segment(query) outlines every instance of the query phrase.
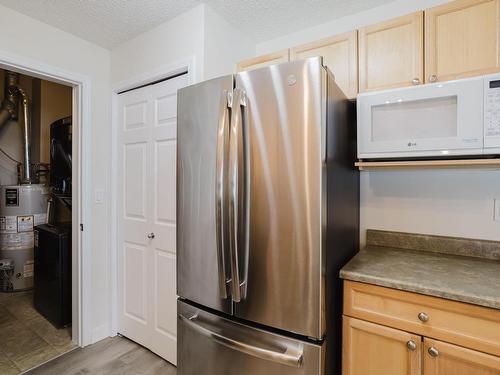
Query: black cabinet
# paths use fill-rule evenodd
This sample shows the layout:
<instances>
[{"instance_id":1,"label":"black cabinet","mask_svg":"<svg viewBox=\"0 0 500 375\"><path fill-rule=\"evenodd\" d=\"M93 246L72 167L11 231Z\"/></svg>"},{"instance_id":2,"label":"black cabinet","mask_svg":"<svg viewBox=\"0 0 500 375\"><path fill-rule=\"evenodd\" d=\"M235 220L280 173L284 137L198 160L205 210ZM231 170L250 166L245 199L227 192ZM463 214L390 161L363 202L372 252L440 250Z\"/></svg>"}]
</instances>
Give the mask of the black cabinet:
<instances>
[{"instance_id":1,"label":"black cabinet","mask_svg":"<svg viewBox=\"0 0 500 375\"><path fill-rule=\"evenodd\" d=\"M56 327L62 327L71 324L71 230L71 226L55 226L45 224L35 227L34 270L34 303L35 309Z\"/></svg>"}]
</instances>

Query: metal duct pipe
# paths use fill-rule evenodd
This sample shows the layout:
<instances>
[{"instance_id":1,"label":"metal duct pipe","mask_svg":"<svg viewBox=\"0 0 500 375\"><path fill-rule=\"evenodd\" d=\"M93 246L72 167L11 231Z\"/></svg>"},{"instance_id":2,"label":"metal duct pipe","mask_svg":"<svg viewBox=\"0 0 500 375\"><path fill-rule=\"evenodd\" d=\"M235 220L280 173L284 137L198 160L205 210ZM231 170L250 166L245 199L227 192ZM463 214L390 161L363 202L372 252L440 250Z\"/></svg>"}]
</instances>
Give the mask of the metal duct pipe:
<instances>
[{"instance_id":1,"label":"metal duct pipe","mask_svg":"<svg viewBox=\"0 0 500 375\"><path fill-rule=\"evenodd\" d=\"M17 120L18 118L16 89L18 86L18 82L19 78L17 73L6 71L5 76L5 92L4 99L0 107L0 129L10 120Z\"/></svg>"},{"instance_id":2,"label":"metal duct pipe","mask_svg":"<svg viewBox=\"0 0 500 375\"><path fill-rule=\"evenodd\" d=\"M22 184L32 184L31 173L31 159L30 155L31 143L31 123L29 103L29 99L26 93L23 89L18 86L17 90L19 94L22 99L23 111L24 115L23 138L23 146L24 162L23 167L24 171Z\"/></svg>"},{"instance_id":3,"label":"metal duct pipe","mask_svg":"<svg viewBox=\"0 0 500 375\"><path fill-rule=\"evenodd\" d=\"M31 161L30 153L31 127L31 123L29 103L29 99L26 93L19 85L19 76L16 72L6 71L5 80L5 96L0 108L0 129L10 120L18 120L18 110L17 103L21 98L22 102L24 115L23 136L23 153L24 155L23 172L22 184L32 184L30 163Z\"/></svg>"},{"instance_id":4,"label":"metal duct pipe","mask_svg":"<svg viewBox=\"0 0 500 375\"><path fill-rule=\"evenodd\" d=\"M11 114L8 109L7 109L2 105L0 108L0 128L4 126L11 118Z\"/></svg>"},{"instance_id":5,"label":"metal duct pipe","mask_svg":"<svg viewBox=\"0 0 500 375\"><path fill-rule=\"evenodd\" d=\"M18 101L16 89L19 85L19 74L11 71L6 71L5 76L5 96L3 105L7 106L8 110L10 111L12 120L18 120L18 114L17 101Z\"/></svg>"}]
</instances>

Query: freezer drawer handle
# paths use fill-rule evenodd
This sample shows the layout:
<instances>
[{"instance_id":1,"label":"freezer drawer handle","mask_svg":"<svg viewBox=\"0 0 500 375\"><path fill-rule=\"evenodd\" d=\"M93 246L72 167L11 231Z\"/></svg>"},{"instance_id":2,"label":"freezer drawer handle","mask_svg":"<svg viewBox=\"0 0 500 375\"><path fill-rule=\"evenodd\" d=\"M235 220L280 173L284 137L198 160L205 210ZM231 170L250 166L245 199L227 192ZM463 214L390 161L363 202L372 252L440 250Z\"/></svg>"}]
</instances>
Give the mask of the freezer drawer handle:
<instances>
[{"instance_id":1,"label":"freezer drawer handle","mask_svg":"<svg viewBox=\"0 0 500 375\"><path fill-rule=\"evenodd\" d=\"M231 349L239 351L253 356L262 359L283 364L288 366L297 367L302 367L303 363L303 350L287 346L285 352L278 352L254 346L222 335L212 331L196 323L199 315L196 314L189 318L179 314L178 317L183 322L198 333L214 341Z\"/></svg>"}]
</instances>

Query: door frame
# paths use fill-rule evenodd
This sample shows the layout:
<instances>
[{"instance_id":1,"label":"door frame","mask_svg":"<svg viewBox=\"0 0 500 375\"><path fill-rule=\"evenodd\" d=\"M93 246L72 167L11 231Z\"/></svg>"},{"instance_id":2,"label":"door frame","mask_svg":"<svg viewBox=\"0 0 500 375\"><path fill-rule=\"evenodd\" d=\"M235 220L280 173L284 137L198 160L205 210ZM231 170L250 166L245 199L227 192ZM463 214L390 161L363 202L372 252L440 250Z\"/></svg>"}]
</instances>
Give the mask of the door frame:
<instances>
[{"instance_id":1,"label":"door frame","mask_svg":"<svg viewBox=\"0 0 500 375\"><path fill-rule=\"evenodd\" d=\"M137 88L174 77L180 74L186 73L188 85L195 83L195 56L177 61L171 64L161 66L154 70L117 83L112 86L111 95L112 110L111 114L112 118L111 173L111 196L118 197L118 166L117 149L118 145L117 141L118 127L118 97L119 93ZM111 240L110 263L109 282L111 293L110 325L111 329L111 336L116 336L118 333L118 272L117 268L118 242L117 236L118 232L117 199L111 200Z\"/></svg>"},{"instance_id":2,"label":"door frame","mask_svg":"<svg viewBox=\"0 0 500 375\"><path fill-rule=\"evenodd\" d=\"M72 87L72 124L73 129L72 152L73 164L77 168L73 168L72 177L75 194L72 214L72 341L81 347L92 343L92 262L91 250L92 236L90 221L92 205L91 199L91 159L92 155L91 126L91 81L88 76L73 72L19 55L0 50L0 68L7 69L23 74ZM81 225L85 225L84 231L79 230Z\"/></svg>"}]
</instances>

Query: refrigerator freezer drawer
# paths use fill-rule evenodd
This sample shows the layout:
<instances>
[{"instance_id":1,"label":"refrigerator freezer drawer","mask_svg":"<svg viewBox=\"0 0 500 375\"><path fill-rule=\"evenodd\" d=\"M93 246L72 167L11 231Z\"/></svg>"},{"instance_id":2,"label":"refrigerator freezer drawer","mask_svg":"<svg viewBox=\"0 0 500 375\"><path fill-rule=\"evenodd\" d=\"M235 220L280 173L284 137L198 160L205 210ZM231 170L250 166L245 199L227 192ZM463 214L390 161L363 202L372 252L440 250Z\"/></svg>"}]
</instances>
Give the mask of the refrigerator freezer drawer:
<instances>
[{"instance_id":1,"label":"refrigerator freezer drawer","mask_svg":"<svg viewBox=\"0 0 500 375\"><path fill-rule=\"evenodd\" d=\"M178 375L185 375L256 375L318 375L323 373L325 344L321 346L268 332L241 324L197 308L179 300L178 305Z\"/></svg>"}]
</instances>

